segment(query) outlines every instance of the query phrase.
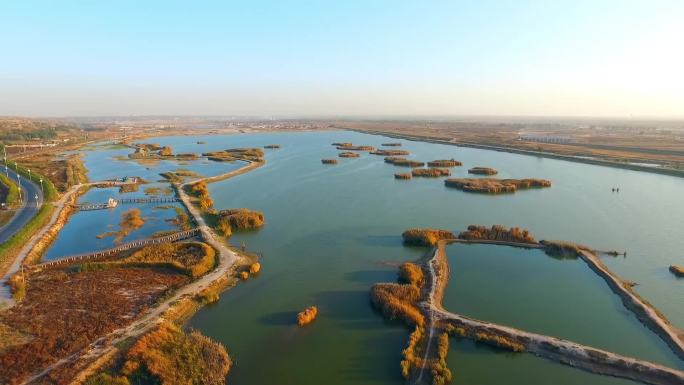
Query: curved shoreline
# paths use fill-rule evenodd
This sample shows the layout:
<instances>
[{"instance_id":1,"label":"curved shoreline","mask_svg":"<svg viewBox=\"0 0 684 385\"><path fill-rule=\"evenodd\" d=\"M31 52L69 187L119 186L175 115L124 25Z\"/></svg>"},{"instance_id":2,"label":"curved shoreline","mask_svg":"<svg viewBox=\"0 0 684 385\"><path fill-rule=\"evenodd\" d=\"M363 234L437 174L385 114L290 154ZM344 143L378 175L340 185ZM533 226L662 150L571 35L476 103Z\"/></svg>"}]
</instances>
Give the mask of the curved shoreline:
<instances>
[{"instance_id":1,"label":"curved shoreline","mask_svg":"<svg viewBox=\"0 0 684 385\"><path fill-rule=\"evenodd\" d=\"M669 385L684 384L684 372L658 364L622 355L554 337L528 332L518 329L475 319L447 311L442 306L442 300L449 277L449 266L444 246L453 240L441 240L433 250L430 255L421 265L427 278L426 286L420 306L429 318L431 328L445 328L438 323L445 323L468 330L464 337L472 338L478 332L483 332L514 341L524 346L525 351L547 359L595 373L630 379L653 385ZM499 241L470 241L454 240L462 243L480 243L532 248L540 248L539 245ZM647 313L660 320L656 311L649 307L652 312ZM618 279L605 268L604 273L613 279ZM597 262L594 256L588 264ZM422 377L423 368L418 378ZM602 266L598 260L598 266Z\"/></svg>"},{"instance_id":2,"label":"curved shoreline","mask_svg":"<svg viewBox=\"0 0 684 385\"><path fill-rule=\"evenodd\" d=\"M373 135L376 135L405 140L464 147L510 153L554 159L587 164L646 172L677 177L684 177L684 170L680 170L668 168L658 168L633 164L627 164L609 160L584 158L568 155L517 149L509 147L490 145L462 142L453 142L439 138L415 136L403 134L390 133L381 131L366 130L342 127L338 127L338 129L351 131Z\"/></svg>"}]
</instances>

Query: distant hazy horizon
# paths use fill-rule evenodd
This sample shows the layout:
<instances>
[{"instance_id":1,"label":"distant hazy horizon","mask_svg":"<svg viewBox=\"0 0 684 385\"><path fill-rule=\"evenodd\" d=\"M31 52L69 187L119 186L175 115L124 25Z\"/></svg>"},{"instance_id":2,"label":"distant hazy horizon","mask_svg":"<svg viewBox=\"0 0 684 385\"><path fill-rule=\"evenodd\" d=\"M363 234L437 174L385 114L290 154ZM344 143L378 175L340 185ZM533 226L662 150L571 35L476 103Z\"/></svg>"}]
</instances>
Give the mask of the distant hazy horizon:
<instances>
[{"instance_id":1,"label":"distant hazy horizon","mask_svg":"<svg viewBox=\"0 0 684 385\"><path fill-rule=\"evenodd\" d=\"M318 2L289 0L277 1L183 1L52 2L48 0L0 3L0 45L4 54L0 64L0 116L58 117L101 116L213 116L305 118L492 118L503 117L536 118L678 119L684 117L684 51L680 48L684 30L684 2L676 0L529 1L376 1Z\"/></svg>"}]
</instances>

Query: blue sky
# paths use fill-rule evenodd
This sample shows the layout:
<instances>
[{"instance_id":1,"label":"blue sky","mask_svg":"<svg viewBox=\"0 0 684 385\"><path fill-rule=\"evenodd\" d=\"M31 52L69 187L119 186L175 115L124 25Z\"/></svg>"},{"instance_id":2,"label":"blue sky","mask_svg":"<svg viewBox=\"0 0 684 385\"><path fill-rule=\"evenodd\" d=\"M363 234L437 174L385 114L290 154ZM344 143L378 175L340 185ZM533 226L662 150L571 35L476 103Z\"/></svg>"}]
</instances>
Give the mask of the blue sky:
<instances>
[{"instance_id":1,"label":"blue sky","mask_svg":"<svg viewBox=\"0 0 684 385\"><path fill-rule=\"evenodd\" d=\"M68 116L81 115L178 114L309 116L398 115L531 115L684 116L684 0L644 1L617 0L497 1L360 1L62 1L0 0L0 115Z\"/></svg>"}]
</instances>

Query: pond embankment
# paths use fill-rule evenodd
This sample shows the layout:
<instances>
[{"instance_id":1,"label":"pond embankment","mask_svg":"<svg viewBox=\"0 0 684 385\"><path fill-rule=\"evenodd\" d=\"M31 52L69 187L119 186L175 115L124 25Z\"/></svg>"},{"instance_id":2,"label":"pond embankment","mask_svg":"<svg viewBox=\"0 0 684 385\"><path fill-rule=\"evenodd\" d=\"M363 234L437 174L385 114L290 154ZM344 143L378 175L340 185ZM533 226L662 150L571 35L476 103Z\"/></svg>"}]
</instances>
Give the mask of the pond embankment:
<instances>
[{"instance_id":1,"label":"pond embankment","mask_svg":"<svg viewBox=\"0 0 684 385\"><path fill-rule=\"evenodd\" d=\"M657 364L625 356L565 340L474 319L446 311L442 306L443 295L449 276L448 262L443 245L453 240L439 240L430 257L422 265L427 279L421 309L428 315L432 325L454 332L457 336L470 338L513 351L525 351L535 355L595 373L624 378L655 385L665 385L684 384L684 372ZM513 246L519 246L518 242L510 242ZM500 244L506 244L506 241L494 241ZM537 245L527 244L528 247Z\"/></svg>"}]
</instances>

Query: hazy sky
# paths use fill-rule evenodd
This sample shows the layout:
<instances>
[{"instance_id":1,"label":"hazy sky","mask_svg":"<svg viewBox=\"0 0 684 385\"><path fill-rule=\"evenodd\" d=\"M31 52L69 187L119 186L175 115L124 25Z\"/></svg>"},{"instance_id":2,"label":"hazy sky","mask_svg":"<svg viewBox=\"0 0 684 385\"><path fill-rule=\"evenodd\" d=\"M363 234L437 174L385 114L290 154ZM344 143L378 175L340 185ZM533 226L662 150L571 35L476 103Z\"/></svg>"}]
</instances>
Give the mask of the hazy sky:
<instances>
[{"instance_id":1,"label":"hazy sky","mask_svg":"<svg viewBox=\"0 0 684 385\"><path fill-rule=\"evenodd\" d=\"M0 115L59 116L153 114L280 115L522 115L684 116L684 0L561 0L439 1L365 0L307 1L280 0L208 1L147 1L135 0L61 1L0 0Z\"/></svg>"}]
</instances>

